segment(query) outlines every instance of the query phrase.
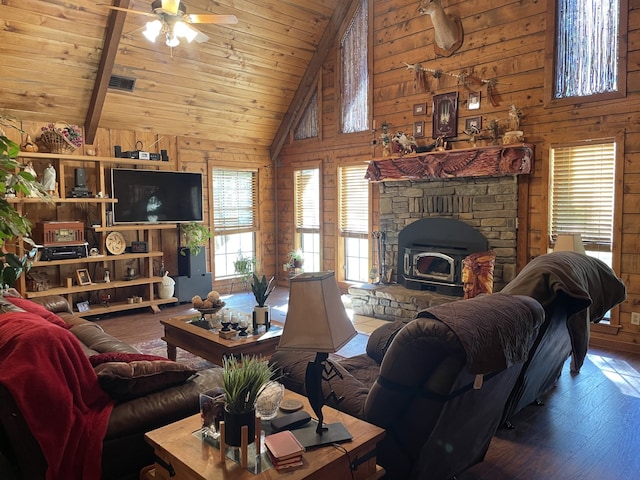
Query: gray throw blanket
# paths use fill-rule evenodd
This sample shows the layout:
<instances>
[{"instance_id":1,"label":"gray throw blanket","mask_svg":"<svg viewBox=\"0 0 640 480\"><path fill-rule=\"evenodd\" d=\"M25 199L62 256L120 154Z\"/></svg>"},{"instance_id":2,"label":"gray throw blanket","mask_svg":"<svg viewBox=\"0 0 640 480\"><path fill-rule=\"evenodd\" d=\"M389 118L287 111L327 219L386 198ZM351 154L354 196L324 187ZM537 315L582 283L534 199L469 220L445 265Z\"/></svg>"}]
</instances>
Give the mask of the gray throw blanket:
<instances>
[{"instance_id":1,"label":"gray throw blanket","mask_svg":"<svg viewBox=\"0 0 640 480\"><path fill-rule=\"evenodd\" d=\"M471 374L484 374L505 369L517 363L523 363L527 360L530 347L539 327L545 318L542 306L532 298L521 296L514 296L498 293L491 295L483 295L470 299L448 303L421 311L417 316L436 319L447 325L456 335L464 347L467 358L467 368Z\"/></svg>"},{"instance_id":2,"label":"gray throw blanket","mask_svg":"<svg viewBox=\"0 0 640 480\"><path fill-rule=\"evenodd\" d=\"M571 370L578 373L587 354L589 337L589 322L599 322L607 312L626 298L626 289L624 284L604 262L589 256L573 252L555 252L533 258L513 280L502 289L501 293L529 296L539 301L547 311L557 302L564 302L567 308L567 325L572 345L572 355Z\"/></svg>"}]
</instances>

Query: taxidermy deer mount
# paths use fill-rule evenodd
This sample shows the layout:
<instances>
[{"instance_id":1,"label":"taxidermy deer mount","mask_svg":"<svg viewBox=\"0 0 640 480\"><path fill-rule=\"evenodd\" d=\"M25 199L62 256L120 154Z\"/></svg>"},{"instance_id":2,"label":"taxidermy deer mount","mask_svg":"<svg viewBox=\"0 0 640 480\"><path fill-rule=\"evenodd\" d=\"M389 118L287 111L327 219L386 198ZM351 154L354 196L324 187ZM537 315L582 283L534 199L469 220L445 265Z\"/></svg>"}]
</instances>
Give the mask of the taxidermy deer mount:
<instances>
[{"instance_id":1,"label":"taxidermy deer mount","mask_svg":"<svg viewBox=\"0 0 640 480\"><path fill-rule=\"evenodd\" d=\"M445 13L440 0L422 0L418 8L419 13L425 15L429 15L433 24L435 33L435 41L434 50L437 55L448 57L452 55L463 43L463 31L462 24L459 17L452 16Z\"/></svg>"}]
</instances>

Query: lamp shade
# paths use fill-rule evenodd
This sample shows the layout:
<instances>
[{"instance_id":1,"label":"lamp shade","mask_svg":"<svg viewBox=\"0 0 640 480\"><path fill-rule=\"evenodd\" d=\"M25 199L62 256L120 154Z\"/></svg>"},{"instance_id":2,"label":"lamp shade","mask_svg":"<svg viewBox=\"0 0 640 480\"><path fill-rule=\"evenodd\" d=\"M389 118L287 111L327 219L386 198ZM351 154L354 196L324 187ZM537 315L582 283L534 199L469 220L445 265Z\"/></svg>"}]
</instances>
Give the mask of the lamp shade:
<instances>
[{"instance_id":1,"label":"lamp shade","mask_svg":"<svg viewBox=\"0 0 640 480\"><path fill-rule=\"evenodd\" d=\"M586 254L586 252L582 242L581 234L558 234L553 250L554 252L563 251L571 251L583 254Z\"/></svg>"},{"instance_id":2,"label":"lamp shade","mask_svg":"<svg viewBox=\"0 0 640 480\"><path fill-rule=\"evenodd\" d=\"M336 352L352 339L357 333L343 305L334 272L310 272L301 274L291 278L288 309L283 332L279 343L278 350L294 350L331 353Z\"/></svg>"}]
</instances>

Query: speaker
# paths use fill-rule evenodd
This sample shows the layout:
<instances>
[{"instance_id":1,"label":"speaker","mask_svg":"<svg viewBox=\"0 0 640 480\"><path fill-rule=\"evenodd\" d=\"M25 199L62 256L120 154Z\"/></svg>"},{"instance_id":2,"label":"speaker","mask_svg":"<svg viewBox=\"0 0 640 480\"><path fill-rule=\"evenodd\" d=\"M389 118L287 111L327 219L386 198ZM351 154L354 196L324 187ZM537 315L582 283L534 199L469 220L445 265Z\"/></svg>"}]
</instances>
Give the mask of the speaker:
<instances>
[{"instance_id":1,"label":"speaker","mask_svg":"<svg viewBox=\"0 0 640 480\"><path fill-rule=\"evenodd\" d=\"M188 248L183 247L179 249L178 260L178 274L181 276L188 276L188 277L200 275L204 275L206 272L206 250L203 246L198 254L194 256Z\"/></svg>"},{"instance_id":2,"label":"speaker","mask_svg":"<svg viewBox=\"0 0 640 480\"><path fill-rule=\"evenodd\" d=\"M114 147L114 156L117 158L121 158L122 153L122 149L121 146L117 145L115 146Z\"/></svg>"},{"instance_id":3,"label":"speaker","mask_svg":"<svg viewBox=\"0 0 640 480\"><path fill-rule=\"evenodd\" d=\"M75 187L79 187L81 188L86 187L86 170L83 168L76 168L75 171L75 178L74 176L75 183Z\"/></svg>"}]
</instances>

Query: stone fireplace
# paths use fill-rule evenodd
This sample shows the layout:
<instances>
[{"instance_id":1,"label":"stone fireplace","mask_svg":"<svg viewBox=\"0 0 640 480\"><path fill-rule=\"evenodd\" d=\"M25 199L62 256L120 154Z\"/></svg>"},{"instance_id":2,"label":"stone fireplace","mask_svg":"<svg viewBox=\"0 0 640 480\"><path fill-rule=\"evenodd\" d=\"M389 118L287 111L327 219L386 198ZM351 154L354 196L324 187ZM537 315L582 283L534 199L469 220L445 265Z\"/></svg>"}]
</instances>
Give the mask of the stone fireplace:
<instances>
[{"instance_id":1,"label":"stone fireplace","mask_svg":"<svg viewBox=\"0 0 640 480\"><path fill-rule=\"evenodd\" d=\"M474 236L480 243L473 243L475 251L493 250L496 255L494 274L494 291L498 291L515 276L516 270L518 183L516 176L495 176L382 182L377 185L380 190L380 229L384 234L384 263L380 270L392 281L388 284L373 285L369 284L350 288L354 312L383 319L412 318L421 309L461 298L454 292L406 289L402 276L405 266L405 248L414 248L407 245L401 232L415 223L419 231L422 219L455 220L464 225L465 234L438 238L439 248L455 250L459 248L460 236L465 240ZM459 261L465 252L460 252L458 256L447 255Z\"/></svg>"}]
</instances>

